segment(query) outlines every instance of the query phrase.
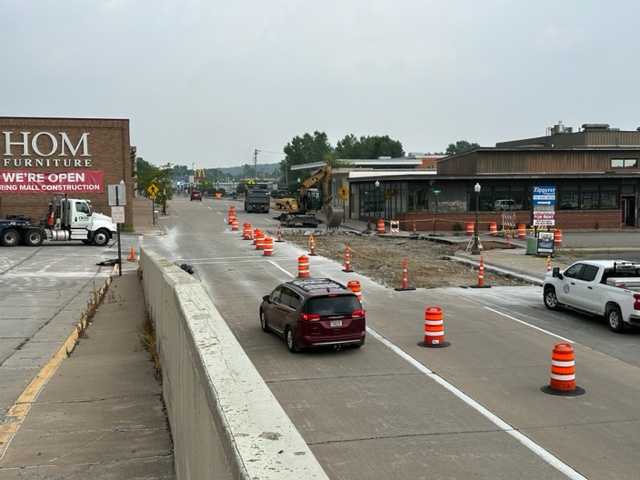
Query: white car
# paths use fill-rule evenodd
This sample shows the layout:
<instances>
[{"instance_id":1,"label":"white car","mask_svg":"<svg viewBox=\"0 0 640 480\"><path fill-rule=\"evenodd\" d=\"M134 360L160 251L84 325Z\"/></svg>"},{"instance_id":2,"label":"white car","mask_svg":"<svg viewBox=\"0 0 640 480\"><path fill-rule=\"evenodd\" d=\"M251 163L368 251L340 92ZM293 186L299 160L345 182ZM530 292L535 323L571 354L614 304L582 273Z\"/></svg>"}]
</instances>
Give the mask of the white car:
<instances>
[{"instance_id":1,"label":"white car","mask_svg":"<svg viewBox=\"0 0 640 480\"><path fill-rule=\"evenodd\" d=\"M494 204L494 210L502 210L500 211L509 210L522 210L522 205L517 203L512 199L502 199L500 200L496 200Z\"/></svg>"}]
</instances>

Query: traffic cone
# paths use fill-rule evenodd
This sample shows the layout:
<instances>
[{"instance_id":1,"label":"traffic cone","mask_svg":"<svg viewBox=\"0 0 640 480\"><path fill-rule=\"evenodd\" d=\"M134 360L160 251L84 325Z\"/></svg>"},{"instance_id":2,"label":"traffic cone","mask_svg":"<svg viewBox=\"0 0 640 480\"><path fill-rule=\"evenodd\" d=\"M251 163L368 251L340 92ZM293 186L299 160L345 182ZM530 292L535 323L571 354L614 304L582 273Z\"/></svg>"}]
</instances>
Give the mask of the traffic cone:
<instances>
[{"instance_id":1,"label":"traffic cone","mask_svg":"<svg viewBox=\"0 0 640 480\"><path fill-rule=\"evenodd\" d=\"M355 270L351 269L349 247L347 246L345 250L345 267L343 270L343 272L352 272Z\"/></svg>"},{"instance_id":2,"label":"traffic cone","mask_svg":"<svg viewBox=\"0 0 640 480\"><path fill-rule=\"evenodd\" d=\"M424 316L424 340L418 343L419 346L433 348L449 347L451 344L445 341L444 336L444 329L443 314L440 307L427 307Z\"/></svg>"},{"instance_id":3,"label":"traffic cone","mask_svg":"<svg viewBox=\"0 0 640 480\"><path fill-rule=\"evenodd\" d=\"M416 224L414 220L413 223L413 229L412 233L413 235L417 235Z\"/></svg>"},{"instance_id":4,"label":"traffic cone","mask_svg":"<svg viewBox=\"0 0 640 480\"><path fill-rule=\"evenodd\" d=\"M54 226L55 220L54 216L54 212L52 211L50 216L47 220L47 226L51 227Z\"/></svg>"},{"instance_id":5,"label":"traffic cone","mask_svg":"<svg viewBox=\"0 0 640 480\"><path fill-rule=\"evenodd\" d=\"M569 343L559 343L554 345L552 353L551 374L550 384L540 388L544 393L563 396L575 396L585 394L585 389L575 385L575 368L574 351L572 347Z\"/></svg>"},{"instance_id":6,"label":"traffic cone","mask_svg":"<svg viewBox=\"0 0 640 480\"><path fill-rule=\"evenodd\" d=\"M317 255L315 252L315 243L314 239L313 234L310 234L309 239L309 243L310 251L309 255L311 256L315 256Z\"/></svg>"},{"instance_id":7,"label":"traffic cone","mask_svg":"<svg viewBox=\"0 0 640 480\"><path fill-rule=\"evenodd\" d=\"M490 286L485 286L484 283L484 260L482 255L480 258L478 272L478 276L477 285L473 286L470 287L472 288L490 288Z\"/></svg>"},{"instance_id":8,"label":"traffic cone","mask_svg":"<svg viewBox=\"0 0 640 480\"><path fill-rule=\"evenodd\" d=\"M408 286L407 273L407 262L406 258L404 258L403 263L402 282L402 286L399 288L395 288L396 291L415 290L415 287L410 287Z\"/></svg>"},{"instance_id":9,"label":"traffic cone","mask_svg":"<svg viewBox=\"0 0 640 480\"><path fill-rule=\"evenodd\" d=\"M129 261L136 261L136 257L134 247L132 244L130 252Z\"/></svg>"},{"instance_id":10,"label":"traffic cone","mask_svg":"<svg viewBox=\"0 0 640 480\"><path fill-rule=\"evenodd\" d=\"M284 242L284 241L281 236L281 229L279 224L277 227L277 237L276 242L280 242L278 243Z\"/></svg>"}]
</instances>

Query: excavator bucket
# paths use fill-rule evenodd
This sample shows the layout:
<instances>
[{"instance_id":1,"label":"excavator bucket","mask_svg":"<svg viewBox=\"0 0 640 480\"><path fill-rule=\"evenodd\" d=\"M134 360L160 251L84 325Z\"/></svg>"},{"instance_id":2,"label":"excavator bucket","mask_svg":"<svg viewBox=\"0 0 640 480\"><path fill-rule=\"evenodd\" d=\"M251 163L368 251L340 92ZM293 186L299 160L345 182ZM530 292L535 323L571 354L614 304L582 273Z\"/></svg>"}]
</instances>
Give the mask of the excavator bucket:
<instances>
[{"instance_id":1,"label":"excavator bucket","mask_svg":"<svg viewBox=\"0 0 640 480\"><path fill-rule=\"evenodd\" d=\"M343 220L344 211L341 207L334 207L330 205L326 205L325 212L327 223L327 229L338 229Z\"/></svg>"}]
</instances>

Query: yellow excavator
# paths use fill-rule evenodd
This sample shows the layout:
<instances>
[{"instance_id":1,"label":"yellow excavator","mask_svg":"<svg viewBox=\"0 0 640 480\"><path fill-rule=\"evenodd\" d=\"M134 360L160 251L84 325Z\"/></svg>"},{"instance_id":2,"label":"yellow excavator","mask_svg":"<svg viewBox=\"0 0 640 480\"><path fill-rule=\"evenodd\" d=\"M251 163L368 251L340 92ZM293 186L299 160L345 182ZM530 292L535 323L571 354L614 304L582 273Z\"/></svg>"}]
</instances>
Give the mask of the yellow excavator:
<instances>
[{"instance_id":1,"label":"yellow excavator","mask_svg":"<svg viewBox=\"0 0 640 480\"><path fill-rule=\"evenodd\" d=\"M285 211L275 218L280 221L282 226L291 227L301 226L306 227L318 227L322 221L315 215L320 212L324 213L328 229L337 229L343 221L343 209L332 205L332 197L330 189L331 171L331 166L327 164L302 182L298 198L284 198L276 199L276 209ZM315 187L320 184L322 185L322 190Z\"/></svg>"}]
</instances>

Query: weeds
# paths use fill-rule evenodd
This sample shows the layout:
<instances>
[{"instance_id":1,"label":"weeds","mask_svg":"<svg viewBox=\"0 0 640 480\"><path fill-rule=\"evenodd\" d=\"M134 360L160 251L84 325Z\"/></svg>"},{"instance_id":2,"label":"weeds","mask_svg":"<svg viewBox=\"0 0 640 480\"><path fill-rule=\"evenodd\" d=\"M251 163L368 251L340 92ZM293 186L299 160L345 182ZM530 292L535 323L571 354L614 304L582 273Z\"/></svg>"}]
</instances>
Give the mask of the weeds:
<instances>
[{"instance_id":1,"label":"weeds","mask_svg":"<svg viewBox=\"0 0 640 480\"><path fill-rule=\"evenodd\" d=\"M161 381L162 377L161 365L157 350L155 325L150 312L145 308L144 316L139 328L139 334L141 343L146 350L147 350L154 365L155 378L159 381Z\"/></svg>"}]
</instances>

